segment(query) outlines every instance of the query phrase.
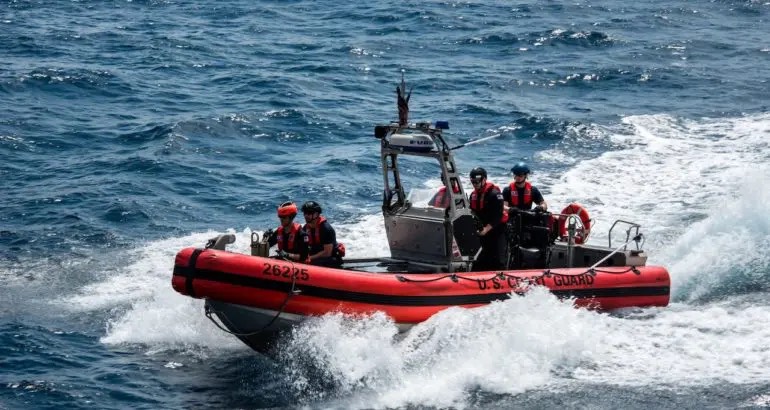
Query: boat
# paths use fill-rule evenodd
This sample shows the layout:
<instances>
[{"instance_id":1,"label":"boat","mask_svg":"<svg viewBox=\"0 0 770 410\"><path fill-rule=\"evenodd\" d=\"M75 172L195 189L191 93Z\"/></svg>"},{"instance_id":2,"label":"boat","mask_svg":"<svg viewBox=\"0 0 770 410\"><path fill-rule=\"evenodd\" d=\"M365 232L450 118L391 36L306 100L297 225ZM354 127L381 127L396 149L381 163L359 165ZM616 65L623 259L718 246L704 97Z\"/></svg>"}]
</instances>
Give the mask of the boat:
<instances>
[{"instance_id":1,"label":"boat","mask_svg":"<svg viewBox=\"0 0 770 410\"><path fill-rule=\"evenodd\" d=\"M585 207L576 203L570 204L559 213L524 211L511 211L506 228L506 268L498 271L474 271L473 266L480 249L476 222L453 156L453 149L442 134L450 127L444 121L408 123L408 96L403 78L397 89L399 121L374 127L374 138L379 143L383 178L382 212L390 257L346 258L338 268L315 266L268 256L267 238L253 232L250 254L227 251L227 246L236 240L233 234L218 235L202 247L189 247L177 252L171 286L182 295L204 299L205 315L221 329L235 336L256 351L265 352L273 348L283 334L310 317L339 312L355 316L383 312L404 332L450 306L473 308L527 293L534 286L546 287L558 297L572 299L575 306L605 311L634 307L666 307L670 297L670 276L665 267L648 265L640 224L619 219L609 227L607 246L587 243L592 221ZM402 181L401 166L403 157L419 157L435 161L441 171L443 203L440 207L413 200ZM625 235L622 243L612 243L614 229Z\"/></svg>"}]
</instances>

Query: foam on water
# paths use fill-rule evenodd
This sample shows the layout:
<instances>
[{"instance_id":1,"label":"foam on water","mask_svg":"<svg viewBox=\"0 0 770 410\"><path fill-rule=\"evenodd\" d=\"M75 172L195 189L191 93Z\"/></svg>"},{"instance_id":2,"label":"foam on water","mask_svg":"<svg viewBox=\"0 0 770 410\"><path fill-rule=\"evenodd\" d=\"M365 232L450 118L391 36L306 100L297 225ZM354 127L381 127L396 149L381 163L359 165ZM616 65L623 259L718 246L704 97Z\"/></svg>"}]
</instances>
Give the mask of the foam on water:
<instances>
[{"instance_id":1,"label":"foam on water","mask_svg":"<svg viewBox=\"0 0 770 410\"><path fill-rule=\"evenodd\" d=\"M339 241L345 243L346 247L346 257L358 258L367 257L383 257L390 256L390 252L383 224L384 222L381 214L362 216L360 220L349 224L341 223L333 223Z\"/></svg>"},{"instance_id":2,"label":"foam on water","mask_svg":"<svg viewBox=\"0 0 770 410\"><path fill-rule=\"evenodd\" d=\"M700 222L695 223L667 249L663 250L661 259L670 261L667 266L676 274L675 284L682 286L674 288L675 296L693 300L709 296L717 291L730 291L731 284L738 288L755 287L767 290L770 277L770 222L767 212L770 208L770 171L765 167L750 170L741 178L734 181L734 200L722 205L719 210Z\"/></svg>"},{"instance_id":3,"label":"foam on water","mask_svg":"<svg viewBox=\"0 0 770 410\"><path fill-rule=\"evenodd\" d=\"M702 305L678 303L664 309L644 309L617 317L576 308L541 289L530 294L476 309L449 308L402 336L397 336L396 326L384 315L353 319L338 314L314 319L297 328L283 349L295 388L310 400L337 395L350 407L398 407L412 404L441 407L466 405L475 390L512 395L553 384L576 383L666 387L666 385L770 382L770 351L764 347L770 334L770 306L760 303L742 304L734 298ZM742 268L767 277L770 224L763 214L770 206L766 143L770 116L699 122L678 121L666 116L626 117L630 130L606 132L619 149L576 164L551 186L550 203L579 200L587 205L605 230L611 217L640 221L651 238L647 247L652 260L670 267L676 287L698 276L697 286L690 286L683 299L694 299L719 285L727 272ZM133 263L57 302L79 311L105 311L110 315L103 344L144 344L150 353L171 349L190 351L245 349L238 341L214 327L203 315L202 301L175 294L169 285L174 256L180 248L203 244L217 233L206 232L149 243L133 250ZM334 223L340 240L347 243L351 257L384 256L388 253L381 215L366 215L351 223ZM242 230L230 250L248 254L251 229ZM332 390L318 384L320 379L335 384ZM439 182L431 180L424 183L431 192ZM603 238L600 230L594 240Z\"/></svg>"},{"instance_id":4,"label":"foam on water","mask_svg":"<svg viewBox=\"0 0 770 410\"><path fill-rule=\"evenodd\" d=\"M380 408L413 405L440 407L464 407L475 390L501 394L517 394L535 388L577 383L628 386L654 385L661 389L685 385L700 386L725 382L737 384L770 382L770 351L765 346L765 339L770 336L768 306L735 306L725 303L698 310L680 304L666 309L648 309L623 318L574 308L570 303L558 300L541 289L521 298L517 297L476 309L451 308L416 326L403 339L395 338L396 326L381 314L362 319L333 315L313 320L296 329L284 351L294 385L308 400L327 399L330 394L345 398L345 406L361 408ZM313 377L324 381L324 385L313 388ZM334 390L325 384L334 381Z\"/></svg>"},{"instance_id":5,"label":"foam on water","mask_svg":"<svg viewBox=\"0 0 770 410\"><path fill-rule=\"evenodd\" d=\"M567 301L560 301L542 288L529 294L475 309L449 308L414 328L403 338L397 338L395 325L383 315L361 318L331 315L309 321L296 329L284 348L284 360L289 368L294 388L310 401L344 396L344 407L367 408L388 408L412 405L438 407L465 407L476 390L498 394L518 394L534 388L571 384L631 386L656 386L659 390L677 386L701 386L721 383L746 384L770 382L770 351L765 342L770 335L770 317L767 305L736 306L726 301L700 310L679 304L666 309L639 310L621 317L576 309Z\"/></svg>"},{"instance_id":6,"label":"foam on water","mask_svg":"<svg viewBox=\"0 0 770 410\"><path fill-rule=\"evenodd\" d=\"M550 186L549 203L558 204L577 201L585 204L596 221L592 234L592 241L604 241L614 219L624 219L641 223L646 237L650 262L669 266L675 288L697 274L719 275L738 266L754 266L761 275L767 276L770 263L764 251L770 241L770 218L766 217L770 196L770 114L731 119L680 120L666 115L633 116L622 119L626 127L621 130L605 129L605 136L617 149L606 152L596 158L577 163ZM561 158L574 147L568 145L554 151L557 158Z\"/></svg>"},{"instance_id":7,"label":"foam on water","mask_svg":"<svg viewBox=\"0 0 770 410\"><path fill-rule=\"evenodd\" d=\"M655 312L653 317L640 316L642 320L629 320L625 318L605 317L607 328L602 337L601 343L595 347L595 365L591 367L579 367L572 373L577 379L621 385L655 385L659 386L708 385L724 382L739 384L764 383L770 381L770 352L765 343L770 335L768 305L754 302L748 306L727 301L702 308L694 309L690 306L677 304Z\"/></svg>"},{"instance_id":8,"label":"foam on water","mask_svg":"<svg viewBox=\"0 0 770 410\"><path fill-rule=\"evenodd\" d=\"M75 294L57 299L54 303L75 311L104 311L109 313L105 336L100 339L105 344L136 344L148 346L150 353L171 349L180 349L200 353L200 348L211 350L243 348L240 341L216 328L203 314L203 301L180 295L172 289L170 283L175 255L181 249L191 246L201 246L219 233L212 231L152 242L132 251L128 258L132 262L123 268L118 268L103 279L86 285ZM389 254L380 215L369 215L352 224L338 224L336 230L341 241L349 243L348 249L350 257L385 256ZM227 247L230 251L248 254L250 250L251 229L247 228L239 232L227 231L236 235L235 243Z\"/></svg>"},{"instance_id":9,"label":"foam on water","mask_svg":"<svg viewBox=\"0 0 770 410\"><path fill-rule=\"evenodd\" d=\"M769 138L770 134L770 114L734 119L704 120L698 122L673 118L667 115L628 116L622 120L627 126L620 130L605 128L605 138L618 149L606 152L594 159L580 162L563 174L551 188L552 196L560 202L580 201L589 206L605 229L609 228L610 217L637 219L649 228L665 230L677 225L680 233L687 227L679 223L694 216L702 218L718 209L721 204L735 199L734 180L759 165L770 162Z\"/></svg>"},{"instance_id":10,"label":"foam on water","mask_svg":"<svg viewBox=\"0 0 770 410\"><path fill-rule=\"evenodd\" d=\"M216 236L216 232L205 232L148 243L132 252L132 263L111 273L110 277L84 286L76 295L60 298L55 303L76 311L108 311L108 320L106 324L106 333L100 340L106 344L138 344L147 346L149 353L171 349L188 351L195 354L202 353L202 349L242 349L240 342L217 329L203 314L203 301L180 295L171 288L170 282L176 253L185 247L205 244L207 239ZM233 246L233 251L248 252L250 229L237 234L238 239Z\"/></svg>"},{"instance_id":11,"label":"foam on water","mask_svg":"<svg viewBox=\"0 0 770 410\"><path fill-rule=\"evenodd\" d=\"M598 342L596 327L601 325L601 316L585 310L575 309L570 302L561 302L545 290L539 288L526 297L517 297L476 309L450 308L417 325L403 338L395 338L396 326L383 315L378 314L368 318L352 318L339 315L332 315L310 321L295 330L285 349L286 361L292 369L295 388L314 399L330 391L327 387L312 389L311 374L326 382L333 380L336 394L347 396L351 393L357 393L346 405L353 407L399 407L411 404L440 407L462 406L472 390L514 394L545 384L552 379L552 373L591 359L591 346Z\"/></svg>"}]
</instances>

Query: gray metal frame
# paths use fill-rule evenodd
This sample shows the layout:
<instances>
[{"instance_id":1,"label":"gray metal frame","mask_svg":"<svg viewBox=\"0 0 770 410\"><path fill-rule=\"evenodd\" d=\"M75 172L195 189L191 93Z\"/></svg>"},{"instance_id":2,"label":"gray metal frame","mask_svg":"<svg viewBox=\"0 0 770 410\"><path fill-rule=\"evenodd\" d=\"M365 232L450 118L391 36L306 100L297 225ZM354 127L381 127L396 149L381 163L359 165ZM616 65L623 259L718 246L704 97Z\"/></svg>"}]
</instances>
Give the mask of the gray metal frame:
<instances>
[{"instance_id":1,"label":"gray metal frame","mask_svg":"<svg viewBox=\"0 0 770 410\"><path fill-rule=\"evenodd\" d=\"M379 135L375 134L381 141L381 159L384 187L382 208L387 238L391 252L390 262L404 264L405 270L442 272L469 271L480 248L473 217L457 169L451 149L443 138L442 130L427 123L404 125L393 123L386 126L379 126ZM644 266L648 258L641 249L640 242L643 238L639 232L639 225L629 221L616 221L610 230L610 236L615 225L620 223L629 225L625 244L636 241L636 249L630 251L625 245L615 250L610 247L574 244L576 215L561 215L571 222L567 242L558 241L551 247L548 268L603 266ZM409 201L406 190L402 183L398 159L403 155L434 158L441 168L442 181L450 198L448 209L414 207ZM390 143L393 136L426 135L434 142L434 148L428 151L415 151ZM524 253L531 253L533 262L540 257L535 249L525 249ZM457 246L458 254L453 251L453 240ZM635 235L631 239L631 230L635 230ZM454 192L453 186L457 187L458 192Z\"/></svg>"},{"instance_id":2,"label":"gray metal frame","mask_svg":"<svg viewBox=\"0 0 770 410\"><path fill-rule=\"evenodd\" d=\"M436 271L467 271L480 246L475 232L473 219L466 194L463 189L451 149L442 137L442 130L427 123L402 126L394 123L383 127L386 132L381 138L381 159L384 187L382 208L386 231L392 258L429 267L433 265ZM434 158L441 168L442 181L450 198L448 209L413 207L408 199L406 190L402 183L398 159L403 155ZM391 137L398 135L417 135L427 135L433 142L434 148L429 151L413 151L391 143ZM457 245L459 256L453 253L453 238ZM457 193L453 187L457 187Z\"/></svg>"}]
</instances>

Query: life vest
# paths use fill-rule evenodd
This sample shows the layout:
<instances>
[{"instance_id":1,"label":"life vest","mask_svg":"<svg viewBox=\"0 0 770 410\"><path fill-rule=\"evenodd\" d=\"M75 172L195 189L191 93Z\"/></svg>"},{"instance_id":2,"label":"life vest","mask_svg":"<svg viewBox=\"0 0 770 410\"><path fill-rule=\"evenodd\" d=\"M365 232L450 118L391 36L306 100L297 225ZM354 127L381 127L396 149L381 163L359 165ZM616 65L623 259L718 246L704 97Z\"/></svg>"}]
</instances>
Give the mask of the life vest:
<instances>
[{"instance_id":1,"label":"life vest","mask_svg":"<svg viewBox=\"0 0 770 410\"><path fill-rule=\"evenodd\" d=\"M558 224L560 238L565 241L568 237L568 227L567 225L568 215L576 215L580 218L583 228L577 230L574 240L576 244L583 244L588 238L590 234L591 224L591 220L587 210L581 205L577 203L571 203L560 212Z\"/></svg>"},{"instance_id":2,"label":"life vest","mask_svg":"<svg viewBox=\"0 0 770 410\"><path fill-rule=\"evenodd\" d=\"M470 206L471 210L477 212L481 211L484 207L486 201L484 199L486 195L490 190L494 188L500 191L499 187L492 183L487 181L485 185L482 190L481 195L478 194L478 190L474 189L470 197ZM508 214L503 210L500 222L503 223L507 223L508 219Z\"/></svg>"},{"instance_id":3,"label":"life vest","mask_svg":"<svg viewBox=\"0 0 770 410\"><path fill-rule=\"evenodd\" d=\"M320 227L325 221L326 223L326 218L320 215L316 223L316 228L311 228L308 223L304 227L308 235L308 245L311 250L314 245L321 245L320 231L321 231ZM338 255L340 258L345 256L346 248L345 250L345 245L340 242L337 242L333 249L332 256Z\"/></svg>"},{"instance_id":4,"label":"life vest","mask_svg":"<svg viewBox=\"0 0 770 410\"><path fill-rule=\"evenodd\" d=\"M435 207L444 208L449 205L449 197L446 193L446 186L441 186L438 191L429 205Z\"/></svg>"},{"instance_id":5,"label":"life vest","mask_svg":"<svg viewBox=\"0 0 770 410\"><path fill-rule=\"evenodd\" d=\"M427 205L440 208L447 208L450 204L450 200L451 196L446 193L446 186L441 186L430 203ZM455 193L459 193L460 191L458 187L454 187L453 190Z\"/></svg>"},{"instance_id":6,"label":"life vest","mask_svg":"<svg viewBox=\"0 0 770 410\"><path fill-rule=\"evenodd\" d=\"M511 182L509 186L510 190L511 198L511 206L518 208L521 199L518 194L518 189L515 182ZM532 202L532 185L528 182L526 182L524 187L523 204L527 209L531 206Z\"/></svg>"},{"instance_id":7,"label":"life vest","mask_svg":"<svg viewBox=\"0 0 770 410\"><path fill-rule=\"evenodd\" d=\"M296 222L292 224L290 232L289 232L287 249L283 249L284 237L284 230L283 226L279 226L277 230L277 247L279 251L286 250L284 251L290 252L294 250L294 245L296 236L299 232L301 228L300 224Z\"/></svg>"},{"instance_id":8,"label":"life vest","mask_svg":"<svg viewBox=\"0 0 770 410\"><path fill-rule=\"evenodd\" d=\"M309 247L321 244L320 231L320 227L325 221L326 223L326 218L322 216L319 216L315 228L311 228L308 223L304 227L308 235L308 243Z\"/></svg>"}]
</instances>

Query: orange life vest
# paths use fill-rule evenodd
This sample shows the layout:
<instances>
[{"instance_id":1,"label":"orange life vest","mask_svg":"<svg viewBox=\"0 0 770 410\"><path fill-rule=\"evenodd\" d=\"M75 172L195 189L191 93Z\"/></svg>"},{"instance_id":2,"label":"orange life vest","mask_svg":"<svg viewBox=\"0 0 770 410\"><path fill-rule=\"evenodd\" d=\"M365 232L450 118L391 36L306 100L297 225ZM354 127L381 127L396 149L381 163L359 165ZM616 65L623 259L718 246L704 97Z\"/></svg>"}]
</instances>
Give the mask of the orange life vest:
<instances>
[{"instance_id":1,"label":"orange life vest","mask_svg":"<svg viewBox=\"0 0 770 410\"><path fill-rule=\"evenodd\" d=\"M315 229L310 227L307 223L304 227L308 235L308 245L311 250L314 245L321 245L320 231L320 227L326 220L326 218L320 215L317 221ZM346 252L345 245L338 241L335 248L334 246L332 256L336 252L339 257L344 257Z\"/></svg>"},{"instance_id":2,"label":"orange life vest","mask_svg":"<svg viewBox=\"0 0 770 410\"><path fill-rule=\"evenodd\" d=\"M446 186L441 186L428 205L431 206L441 208L448 208L450 204L451 195L447 194ZM453 193L458 193L461 191L457 185L453 185Z\"/></svg>"},{"instance_id":3,"label":"orange life vest","mask_svg":"<svg viewBox=\"0 0 770 410\"><path fill-rule=\"evenodd\" d=\"M449 197L446 193L446 186L441 186L438 191L434 197L432 202L428 204L433 207L446 208L449 204Z\"/></svg>"},{"instance_id":4,"label":"orange life vest","mask_svg":"<svg viewBox=\"0 0 770 410\"><path fill-rule=\"evenodd\" d=\"M320 231L320 227L326 220L326 218L322 216L319 216L316 223L316 228L311 228L307 223L304 227L308 235L308 243L309 247L316 245L321 245Z\"/></svg>"},{"instance_id":5,"label":"orange life vest","mask_svg":"<svg viewBox=\"0 0 770 410\"><path fill-rule=\"evenodd\" d=\"M294 245L296 236L301 228L301 224L294 222L291 227L288 238L288 245L286 251L289 252L294 250ZM283 251L284 235L284 226L279 226L277 230L277 247L279 251Z\"/></svg>"},{"instance_id":6,"label":"orange life vest","mask_svg":"<svg viewBox=\"0 0 770 410\"><path fill-rule=\"evenodd\" d=\"M471 210L478 212L484 208L485 203L484 199L488 191L494 188L500 191L499 187L492 183L487 181L481 192L480 196L476 188L471 194L470 199L470 206ZM505 224L508 220L508 214L503 210L500 222Z\"/></svg>"},{"instance_id":7,"label":"orange life vest","mask_svg":"<svg viewBox=\"0 0 770 410\"><path fill-rule=\"evenodd\" d=\"M523 204L525 206L530 206L532 203L532 185L528 182L526 182L524 187ZM511 206L518 207L519 205L520 198L518 194L518 190L516 186L515 182L511 182L509 186L511 195Z\"/></svg>"}]
</instances>

